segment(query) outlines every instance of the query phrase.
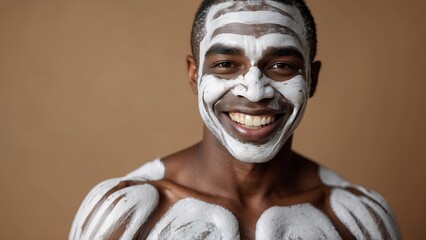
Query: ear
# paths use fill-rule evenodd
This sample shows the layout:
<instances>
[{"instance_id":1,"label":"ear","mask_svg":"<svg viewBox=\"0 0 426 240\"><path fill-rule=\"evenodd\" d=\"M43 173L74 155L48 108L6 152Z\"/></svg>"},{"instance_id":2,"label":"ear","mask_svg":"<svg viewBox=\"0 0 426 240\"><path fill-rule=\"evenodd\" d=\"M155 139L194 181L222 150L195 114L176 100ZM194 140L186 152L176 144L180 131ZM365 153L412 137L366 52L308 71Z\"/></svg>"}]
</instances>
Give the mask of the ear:
<instances>
[{"instance_id":1,"label":"ear","mask_svg":"<svg viewBox=\"0 0 426 240\"><path fill-rule=\"evenodd\" d=\"M196 94L198 93L197 78L197 68L194 57L191 55L187 55L186 59L187 65L187 72L188 82L194 93Z\"/></svg>"},{"instance_id":2,"label":"ear","mask_svg":"<svg viewBox=\"0 0 426 240\"><path fill-rule=\"evenodd\" d=\"M311 83L309 97L311 97L314 95L318 82L319 74L322 64L320 61L314 61L311 65Z\"/></svg>"}]
</instances>

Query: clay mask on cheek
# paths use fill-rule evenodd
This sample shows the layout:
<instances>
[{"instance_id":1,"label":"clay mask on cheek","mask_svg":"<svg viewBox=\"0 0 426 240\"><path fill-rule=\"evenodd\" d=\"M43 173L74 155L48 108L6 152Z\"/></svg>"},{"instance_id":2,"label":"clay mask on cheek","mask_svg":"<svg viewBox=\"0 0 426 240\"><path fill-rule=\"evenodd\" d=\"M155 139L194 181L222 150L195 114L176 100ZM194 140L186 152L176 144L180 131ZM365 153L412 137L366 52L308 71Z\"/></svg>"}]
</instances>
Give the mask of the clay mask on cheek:
<instances>
[{"instance_id":1,"label":"clay mask on cheek","mask_svg":"<svg viewBox=\"0 0 426 240\"><path fill-rule=\"evenodd\" d=\"M200 45L200 60L198 86L198 99L200 113L206 125L209 129L236 159L244 162L259 163L268 161L276 155L286 141L290 137L302 118L308 97L309 85L301 74L283 82L277 82L263 75L256 64L263 56L267 48L291 48L296 49L303 55L305 62L305 75L309 80L309 48L306 39L303 18L295 7L271 1L266 1L261 3L254 3L259 5L256 11L243 10L251 3L243 2L228 2L215 5L208 12L206 20L206 34ZM214 105L226 92L231 92L236 96L243 97L254 103L267 98L272 98L277 93L285 98L292 106L292 110L280 129L274 132L266 143L258 144L243 141L230 135L218 118L214 111ZM252 65L247 73L230 80L221 78L217 76L203 73L203 67L206 52L215 44L242 49ZM238 32L237 28L234 32L219 31L215 30L225 29L228 24L240 24L245 26L260 25L269 28L264 33L255 35ZM284 30L278 31L276 26L280 26ZM236 9L230 12L229 9Z\"/></svg>"}]
</instances>

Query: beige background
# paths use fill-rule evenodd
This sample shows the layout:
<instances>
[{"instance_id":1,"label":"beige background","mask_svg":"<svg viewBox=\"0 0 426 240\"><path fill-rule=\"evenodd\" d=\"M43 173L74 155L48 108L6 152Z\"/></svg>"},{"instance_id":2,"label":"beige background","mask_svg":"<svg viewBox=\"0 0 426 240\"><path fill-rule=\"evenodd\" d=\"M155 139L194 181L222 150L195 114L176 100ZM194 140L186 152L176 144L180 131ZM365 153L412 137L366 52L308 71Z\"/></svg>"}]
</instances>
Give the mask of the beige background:
<instances>
[{"instance_id":1,"label":"beige background","mask_svg":"<svg viewBox=\"0 0 426 240\"><path fill-rule=\"evenodd\" d=\"M193 15L200 0L160 1L156 0L86 1L48 1L0 0L0 228L0 239L65 239L73 217L80 203L91 187L101 180L121 175L158 156L166 155L198 141L201 137L201 124L196 107L196 98L186 84L184 56L189 52L189 33ZM426 165L426 102L424 94L426 87L426 32L425 1L413 0L406 3L399 0L352 1L310 0L309 3L317 21L319 32L319 57L324 63L317 94L310 103L304 121L296 134L295 149L337 171L350 180L376 190L386 197L396 213L405 239L425 239Z\"/></svg>"}]
</instances>

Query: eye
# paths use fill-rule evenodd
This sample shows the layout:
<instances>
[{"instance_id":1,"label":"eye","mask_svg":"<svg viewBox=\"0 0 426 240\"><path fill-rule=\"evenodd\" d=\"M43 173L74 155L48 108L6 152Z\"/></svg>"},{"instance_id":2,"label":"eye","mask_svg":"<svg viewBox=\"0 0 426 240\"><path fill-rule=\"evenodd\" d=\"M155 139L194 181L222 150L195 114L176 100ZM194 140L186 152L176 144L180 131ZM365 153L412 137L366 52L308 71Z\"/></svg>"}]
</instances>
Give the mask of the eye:
<instances>
[{"instance_id":1,"label":"eye","mask_svg":"<svg viewBox=\"0 0 426 240\"><path fill-rule=\"evenodd\" d=\"M247 66L248 60L246 57L240 54L236 55L222 54L211 54L205 57L204 63L203 74L210 74L220 78L229 80L234 79L243 73Z\"/></svg>"},{"instance_id":2,"label":"eye","mask_svg":"<svg viewBox=\"0 0 426 240\"><path fill-rule=\"evenodd\" d=\"M240 66L235 63L236 62L225 60L227 61L219 61L215 63L212 64L212 72L215 74L223 75L227 75L234 74L240 71Z\"/></svg>"},{"instance_id":3,"label":"eye","mask_svg":"<svg viewBox=\"0 0 426 240\"><path fill-rule=\"evenodd\" d=\"M268 69L274 69L282 71L293 71L297 72L302 69L298 68L292 64L284 62L277 62L279 63L275 63L269 66Z\"/></svg>"},{"instance_id":4,"label":"eye","mask_svg":"<svg viewBox=\"0 0 426 240\"><path fill-rule=\"evenodd\" d=\"M278 81L282 81L287 80L297 75L302 73L302 68L295 64L287 62L276 62L271 64L266 67L266 75L272 79Z\"/></svg>"},{"instance_id":5,"label":"eye","mask_svg":"<svg viewBox=\"0 0 426 240\"><path fill-rule=\"evenodd\" d=\"M232 62L228 61L223 61L221 62L216 63L212 66L215 68L237 68Z\"/></svg>"}]
</instances>

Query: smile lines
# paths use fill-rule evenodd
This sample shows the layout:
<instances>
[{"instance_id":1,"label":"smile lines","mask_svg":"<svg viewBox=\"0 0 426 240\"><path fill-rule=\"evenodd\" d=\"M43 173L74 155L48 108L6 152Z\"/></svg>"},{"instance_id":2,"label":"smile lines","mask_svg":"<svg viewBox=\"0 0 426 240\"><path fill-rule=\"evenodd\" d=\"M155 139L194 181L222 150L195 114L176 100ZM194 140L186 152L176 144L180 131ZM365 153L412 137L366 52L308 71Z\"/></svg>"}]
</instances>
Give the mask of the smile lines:
<instances>
[{"instance_id":1,"label":"smile lines","mask_svg":"<svg viewBox=\"0 0 426 240\"><path fill-rule=\"evenodd\" d=\"M275 120L275 115L249 115L241 113L234 112L230 112L229 115L232 120L242 125L247 128L252 129L257 129L262 127L263 126L273 123Z\"/></svg>"}]
</instances>

